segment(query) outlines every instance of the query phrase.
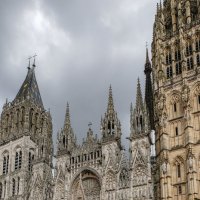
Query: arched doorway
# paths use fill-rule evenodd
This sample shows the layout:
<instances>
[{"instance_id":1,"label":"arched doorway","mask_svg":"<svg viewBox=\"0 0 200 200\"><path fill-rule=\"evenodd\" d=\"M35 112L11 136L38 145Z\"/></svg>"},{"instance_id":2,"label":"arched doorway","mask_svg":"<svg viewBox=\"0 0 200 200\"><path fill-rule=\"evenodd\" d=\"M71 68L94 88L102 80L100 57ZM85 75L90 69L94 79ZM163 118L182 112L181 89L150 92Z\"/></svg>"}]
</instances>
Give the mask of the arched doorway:
<instances>
[{"instance_id":1,"label":"arched doorway","mask_svg":"<svg viewBox=\"0 0 200 200\"><path fill-rule=\"evenodd\" d=\"M77 176L73 183L71 191L72 196L72 200L100 200L100 194L101 188L99 179L96 174L95 174L89 170L84 170Z\"/></svg>"}]
</instances>

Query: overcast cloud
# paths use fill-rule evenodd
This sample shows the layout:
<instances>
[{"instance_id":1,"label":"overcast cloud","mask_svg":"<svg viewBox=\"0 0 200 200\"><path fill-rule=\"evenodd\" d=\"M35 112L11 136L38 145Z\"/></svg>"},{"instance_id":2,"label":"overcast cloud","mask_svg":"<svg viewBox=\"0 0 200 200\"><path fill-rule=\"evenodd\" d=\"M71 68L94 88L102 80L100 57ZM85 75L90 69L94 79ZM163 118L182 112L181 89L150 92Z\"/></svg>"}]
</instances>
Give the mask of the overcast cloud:
<instances>
[{"instance_id":1,"label":"overcast cloud","mask_svg":"<svg viewBox=\"0 0 200 200\"><path fill-rule=\"evenodd\" d=\"M42 0L12 0L0 1L0 109L1 111L7 97L10 102L14 99L27 73L28 57L37 54L36 65L37 63L36 76L43 102L46 109L50 108L53 120L54 132L54 142L58 131L63 125L67 100L70 104L71 118L72 125L79 141L85 136L88 129L88 122L93 122L92 127L95 133L100 136L100 117L106 112L109 85L112 84L115 107L122 125L123 135L123 143L125 144L125 137L129 136L130 132L129 118L130 102L135 103L135 99L137 78L140 77L144 92L144 79L145 45L146 41L151 45L153 24L156 7L156 0Z\"/></svg>"}]
</instances>

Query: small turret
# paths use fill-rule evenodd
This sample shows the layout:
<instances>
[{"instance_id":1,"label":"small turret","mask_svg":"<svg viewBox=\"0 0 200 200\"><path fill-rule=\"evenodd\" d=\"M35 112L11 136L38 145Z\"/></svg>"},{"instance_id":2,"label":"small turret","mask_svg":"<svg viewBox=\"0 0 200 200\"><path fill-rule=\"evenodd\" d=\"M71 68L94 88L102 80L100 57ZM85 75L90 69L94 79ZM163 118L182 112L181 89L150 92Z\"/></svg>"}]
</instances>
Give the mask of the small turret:
<instances>
[{"instance_id":1,"label":"small turret","mask_svg":"<svg viewBox=\"0 0 200 200\"><path fill-rule=\"evenodd\" d=\"M131 107L130 112L131 118L130 116L131 130L131 134L130 138L137 137L139 137L143 135L147 134L148 120L146 114L145 104L144 104L142 96L141 88L139 78L138 81L137 86L136 103L134 110L131 103Z\"/></svg>"},{"instance_id":2,"label":"small turret","mask_svg":"<svg viewBox=\"0 0 200 200\"><path fill-rule=\"evenodd\" d=\"M114 104L113 100L112 89L110 85L109 92L108 102L107 111L103 119L101 119L101 129L103 137L102 138L103 142L112 141L112 140L116 140L120 142L121 134L121 125L119 120L117 116L117 114L114 109Z\"/></svg>"},{"instance_id":3,"label":"small turret","mask_svg":"<svg viewBox=\"0 0 200 200\"><path fill-rule=\"evenodd\" d=\"M70 153L72 150L76 145L76 138L74 134L73 130L71 126L70 115L69 105L67 102L67 105L64 124L63 130L62 128L59 134L58 132L57 140L58 144L58 148L57 153L58 155L64 153Z\"/></svg>"}]
</instances>

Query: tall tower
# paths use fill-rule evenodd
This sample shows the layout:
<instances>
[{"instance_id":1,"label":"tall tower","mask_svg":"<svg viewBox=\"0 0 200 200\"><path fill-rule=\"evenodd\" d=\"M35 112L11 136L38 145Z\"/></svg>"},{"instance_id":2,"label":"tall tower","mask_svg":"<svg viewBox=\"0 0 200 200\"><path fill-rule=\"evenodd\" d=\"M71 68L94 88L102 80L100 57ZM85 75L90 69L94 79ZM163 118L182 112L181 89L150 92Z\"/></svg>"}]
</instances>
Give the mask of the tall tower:
<instances>
[{"instance_id":1,"label":"tall tower","mask_svg":"<svg viewBox=\"0 0 200 200\"><path fill-rule=\"evenodd\" d=\"M146 109L146 105L143 101L140 83L139 78L138 81L137 85L136 104L134 108L134 110L131 103L131 108L130 113L131 111L130 124L131 129L130 140L130 169L131 177L130 194L131 199L151 199L152 197L151 173L150 156L150 149L149 134L150 132L149 121Z\"/></svg>"},{"instance_id":2,"label":"tall tower","mask_svg":"<svg viewBox=\"0 0 200 200\"><path fill-rule=\"evenodd\" d=\"M51 116L49 112L45 111L43 105L38 86L35 75L35 59L32 68L29 61L28 71L27 75L21 87L14 100L10 104L6 101L1 115L0 128L0 194L0 198L5 199L52 199L51 181L52 149L52 127Z\"/></svg>"},{"instance_id":3,"label":"tall tower","mask_svg":"<svg viewBox=\"0 0 200 200\"><path fill-rule=\"evenodd\" d=\"M109 89L108 101L107 112L106 112L104 117L101 121L102 143L102 154L103 158L102 162L102 166L104 170L105 175L103 178L103 184L102 190L104 194L104 198L102 199L117 199L117 190L118 188L117 179L119 171L122 158L121 149L122 151L121 140L121 125L119 120L117 116L117 113L114 108L114 105L112 91L111 85Z\"/></svg>"},{"instance_id":4,"label":"tall tower","mask_svg":"<svg viewBox=\"0 0 200 200\"><path fill-rule=\"evenodd\" d=\"M164 3L157 6L157 12L155 18L152 47L153 80L154 84L155 110L156 149L157 158L156 156L157 171L155 189L156 199L189 199L191 200L200 198L200 133L200 53L200 0L164 0Z\"/></svg>"}]
</instances>

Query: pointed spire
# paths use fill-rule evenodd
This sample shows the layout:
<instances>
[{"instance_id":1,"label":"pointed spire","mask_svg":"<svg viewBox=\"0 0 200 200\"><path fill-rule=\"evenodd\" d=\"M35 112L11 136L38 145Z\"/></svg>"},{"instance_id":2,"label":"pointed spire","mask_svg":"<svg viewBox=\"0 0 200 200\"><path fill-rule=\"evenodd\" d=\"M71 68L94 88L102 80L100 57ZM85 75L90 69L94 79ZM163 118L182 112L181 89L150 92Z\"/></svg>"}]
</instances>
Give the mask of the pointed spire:
<instances>
[{"instance_id":1,"label":"pointed spire","mask_svg":"<svg viewBox=\"0 0 200 200\"><path fill-rule=\"evenodd\" d=\"M30 58L29 60L29 65L27 75L22 85L13 102L13 103L18 102L20 102L24 100L30 100L37 105L43 108L43 105L39 89L36 79L35 74L34 65L31 69L30 66Z\"/></svg>"},{"instance_id":2,"label":"pointed spire","mask_svg":"<svg viewBox=\"0 0 200 200\"><path fill-rule=\"evenodd\" d=\"M150 72L150 74L152 70L150 61L148 52L148 48L146 46L146 57L145 68L144 73L147 74L145 73Z\"/></svg>"},{"instance_id":3,"label":"pointed spire","mask_svg":"<svg viewBox=\"0 0 200 200\"><path fill-rule=\"evenodd\" d=\"M112 88L110 84L109 91L108 103L107 112L110 113L114 113L114 102L113 101Z\"/></svg>"},{"instance_id":4,"label":"pointed spire","mask_svg":"<svg viewBox=\"0 0 200 200\"><path fill-rule=\"evenodd\" d=\"M148 48L146 48L146 60L144 72L146 76L145 91L145 102L149 116L149 119L152 131L154 128L154 111L153 106L154 108L153 103L153 93L151 77L152 68L151 65L149 58L148 52Z\"/></svg>"},{"instance_id":5,"label":"pointed spire","mask_svg":"<svg viewBox=\"0 0 200 200\"><path fill-rule=\"evenodd\" d=\"M130 109L130 113L134 112L133 111L133 105L131 101Z\"/></svg>"},{"instance_id":6,"label":"pointed spire","mask_svg":"<svg viewBox=\"0 0 200 200\"><path fill-rule=\"evenodd\" d=\"M143 102L141 89L139 77L138 78L137 88L136 103L136 108L140 107L140 109L143 105Z\"/></svg>"},{"instance_id":7,"label":"pointed spire","mask_svg":"<svg viewBox=\"0 0 200 200\"><path fill-rule=\"evenodd\" d=\"M65 118L64 126L68 126L66 125L71 126L70 117L69 103L67 102L66 112L65 117Z\"/></svg>"},{"instance_id":8,"label":"pointed spire","mask_svg":"<svg viewBox=\"0 0 200 200\"><path fill-rule=\"evenodd\" d=\"M149 60L148 50L148 47L146 47L146 63L147 63L151 62Z\"/></svg>"}]
</instances>

